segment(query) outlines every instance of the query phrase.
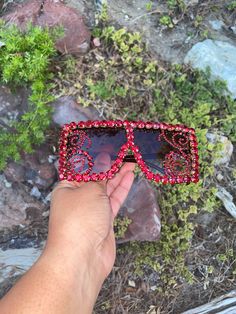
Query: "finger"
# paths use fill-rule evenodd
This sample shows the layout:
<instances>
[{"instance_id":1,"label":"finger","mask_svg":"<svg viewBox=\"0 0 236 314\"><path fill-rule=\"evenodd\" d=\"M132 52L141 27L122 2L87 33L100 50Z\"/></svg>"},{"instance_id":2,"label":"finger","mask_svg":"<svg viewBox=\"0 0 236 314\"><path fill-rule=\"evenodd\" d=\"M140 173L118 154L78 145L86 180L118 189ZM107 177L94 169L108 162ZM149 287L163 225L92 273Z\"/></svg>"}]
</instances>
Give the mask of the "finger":
<instances>
[{"instance_id":1,"label":"finger","mask_svg":"<svg viewBox=\"0 0 236 314\"><path fill-rule=\"evenodd\" d=\"M128 163L124 163L120 170L116 175L116 176L109 180L107 184L107 194L109 197L120 183L124 175L128 172L133 171L135 167L135 163L130 163L126 162Z\"/></svg>"},{"instance_id":2,"label":"finger","mask_svg":"<svg viewBox=\"0 0 236 314\"><path fill-rule=\"evenodd\" d=\"M114 218L115 218L121 206L125 200L129 192L133 182L134 178L134 173L131 171L129 171L125 173L121 180L119 184L115 189L110 196L110 201L113 213Z\"/></svg>"}]
</instances>

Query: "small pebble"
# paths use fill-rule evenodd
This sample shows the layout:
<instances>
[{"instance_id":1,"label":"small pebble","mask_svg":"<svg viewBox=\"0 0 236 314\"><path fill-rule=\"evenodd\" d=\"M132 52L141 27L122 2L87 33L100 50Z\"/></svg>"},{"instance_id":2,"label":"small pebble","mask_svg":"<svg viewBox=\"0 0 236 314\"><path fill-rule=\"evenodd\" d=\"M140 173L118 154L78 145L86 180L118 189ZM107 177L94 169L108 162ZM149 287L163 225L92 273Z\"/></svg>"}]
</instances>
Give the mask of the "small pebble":
<instances>
[{"instance_id":1,"label":"small pebble","mask_svg":"<svg viewBox=\"0 0 236 314\"><path fill-rule=\"evenodd\" d=\"M42 198L41 197L41 193L37 187L35 185L31 190L30 195L36 197L38 199Z\"/></svg>"}]
</instances>

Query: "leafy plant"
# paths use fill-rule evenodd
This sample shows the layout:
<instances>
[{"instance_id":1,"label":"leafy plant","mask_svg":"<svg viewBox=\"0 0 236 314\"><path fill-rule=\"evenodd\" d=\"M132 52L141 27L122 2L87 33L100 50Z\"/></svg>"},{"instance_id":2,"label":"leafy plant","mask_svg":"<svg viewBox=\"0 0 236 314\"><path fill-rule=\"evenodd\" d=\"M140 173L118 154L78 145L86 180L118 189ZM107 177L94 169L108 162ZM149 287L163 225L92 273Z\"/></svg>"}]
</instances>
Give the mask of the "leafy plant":
<instances>
[{"instance_id":1,"label":"leafy plant","mask_svg":"<svg viewBox=\"0 0 236 314\"><path fill-rule=\"evenodd\" d=\"M20 160L21 151L32 152L34 144L38 144L42 142L44 138L44 134L50 123L50 119L51 107L47 105L53 98L49 92L51 85L47 83L52 78L52 74L49 70L51 59L57 54L54 45L55 39L62 34L61 29L51 30L45 29L28 25L27 30L23 33L15 26L6 26L3 21L0 24L0 39L4 44L0 49L0 79L1 83L6 84L14 88L22 86L28 87L32 90L29 99L29 107L27 112L23 113L19 121L11 121L9 128L1 127L0 142L0 148L1 152L0 161L0 169L3 169L8 159ZM9 129L10 127L11 136L9 136Z\"/></svg>"},{"instance_id":2,"label":"leafy plant","mask_svg":"<svg viewBox=\"0 0 236 314\"><path fill-rule=\"evenodd\" d=\"M151 11L153 6L153 1L148 1L146 4L146 9L147 11Z\"/></svg>"},{"instance_id":3,"label":"leafy plant","mask_svg":"<svg viewBox=\"0 0 236 314\"><path fill-rule=\"evenodd\" d=\"M159 22L160 20L160 24L166 26L170 28L173 28L174 26L172 22L171 17L167 15L163 15L160 19Z\"/></svg>"},{"instance_id":4,"label":"leafy plant","mask_svg":"<svg viewBox=\"0 0 236 314\"><path fill-rule=\"evenodd\" d=\"M232 1L227 5L227 9L231 11L234 11L232 10L236 9L236 1L234 1L236 0Z\"/></svg>"}]
</instances>

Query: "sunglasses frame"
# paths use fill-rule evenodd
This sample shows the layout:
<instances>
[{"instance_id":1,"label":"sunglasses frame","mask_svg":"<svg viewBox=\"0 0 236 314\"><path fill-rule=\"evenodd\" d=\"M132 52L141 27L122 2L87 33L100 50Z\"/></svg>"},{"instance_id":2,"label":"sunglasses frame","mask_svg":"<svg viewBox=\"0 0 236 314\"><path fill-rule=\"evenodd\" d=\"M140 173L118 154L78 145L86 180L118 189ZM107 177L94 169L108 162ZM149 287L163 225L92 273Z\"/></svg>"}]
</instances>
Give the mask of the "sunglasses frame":
<instances>
[{"instance_id":1,"label":"sunglasses frame","mask_svg":"<svg viewBox=\"0 0 236 314\"><path fill-rule=\"evenodd\" d=\"M59 144L60 151L59 166L59 180L75 181L80 182L97 181L111 179L119 170L129 150L132 151L137 164L145 175L147 179L164 184L187 183L191 182L196 183L199 181L199 166L198 145L194 128L189 128L184 125L178 124L175 125L164 123L137 121L105 120L97 120L91 121L86 121L72 122L63 126L61 133ZM127 142L122 145L116 159L111 167L107 172L95 173L90 174L86 173L80 174L81 173L74 174L67 169L67 150L68 136L74 134L75 130L87 128L118 128L125 129L126 133ZM134 142L134 135L133 130L136 129L150 129L161 130L161 135L168 143L168 140L165 136L165 130L179 132L180 135L186 134L188 138L189 142L191 157L191 175L178 175L173 177L171 176L156 174L152 173L143 159L138 146ZM87 157L89 162L91 162L89 154L85 151L82 153Z\"/></svg>"}]
</instances>

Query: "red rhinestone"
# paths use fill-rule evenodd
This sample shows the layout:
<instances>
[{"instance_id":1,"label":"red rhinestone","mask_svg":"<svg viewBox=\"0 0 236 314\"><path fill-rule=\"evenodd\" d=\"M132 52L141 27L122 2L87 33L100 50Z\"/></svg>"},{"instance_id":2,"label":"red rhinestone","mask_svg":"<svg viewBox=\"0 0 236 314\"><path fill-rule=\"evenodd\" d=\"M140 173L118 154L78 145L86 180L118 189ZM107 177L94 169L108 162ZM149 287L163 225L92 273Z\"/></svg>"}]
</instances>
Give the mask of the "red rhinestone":
<instances>
[{"instance_id":1,"label":"red rhinestone","mask_svg":"<svg viewBox=\"0 0 236 314\"><path fill-rule=\"evenodd\" d=\"M115 122L111 120L107 122L107 126L110 127L114 127L115 123Z\"/></svg>"},{"instance_id":2,"label":"red rhinestone","mask_svg":"<svg viewBox=\"0 0 236 314\"><path fill-rule=\"evenodd\" d=\"M113 164L115 165L112 165L111 169L114 174L118 169L117 165Z\"/></svg>"},{"instance_id":3,"label":"red rhinestone","mask_svg":"<svg viewBox=\"0 0 236 314\"><path fill-rule=\"evenodd\" d=\"M97 181L99 179L99 175L94 173L94 174L91 175L91 179L94 181Z\"/></svg>"},{"instance_id":4,"label":"red rhinestone","mask_svg":"<svg viewBox=\"0 0 236 314\"><path fill-rule=\"evenodd\" d=\"M190 142L191 147L192 147L196 148L198 145L199 144L195 141L191 141L193 142Z\"/></svg>"},{"instance_id":5,"label":"red rhinestone","mask_svg":"<svg viewBox=\"0 0 236 314\"><path fill-rule=\"evenodd\" d=\"M71 180L73 179L71 174L68 174L67 176L67 180L69 181L73 181Z\"/></svg>"},{"instance_id":6,"label":"red rhinestone","mask_svg":"<svg viewBox=\"0 0 236 314\"><path fill-rule=\"evenodd\" d=\"M95 127L99 127L99 121L95 120L94 122L93 120L93 126Z\"/></svg>"},{"instance_id":7,"label":"red rhinestone","mask_svg":"<svg viewBox=\"0 0 236 314\"><path fill-rule=\"evenodd\" d=\"M71 122L70 125L71 129L75 129L77 126L78 125L74 122Z\"/></svg>"},{"instance_id":8,"label":"red rhinestone","mask_svg":"<svg viewBox=\"0 0 236 314\"><path fill-rule=\"evenodd\" d=\"M199 182L199 177L195 175L191 180L191 181L195 183Z\"/></svg>"},{"instance_id":9,"label":"red rhinestone","mask_svg":"<svg viewBox=\"0 0 236 314\"><path fill-rule=\"evenodd\" d=\"M122 163L122 159L118 158L116 161L116 165L119 167Z\"/></svg>"},{"instance_id":10,"label":"red rhinestone","mask_svg":"<svg viewBox=\"0 0 236 314\"><path fill-rule=\"evenodd\" d=\"M108 180L109 179L112 179L114 175L112 172L109 172L107 175Z\"/></svg>"},{"instance_id":11,"label":"red rhinestone","mask_svg":"<svg viewBox=\"0 0 236 314\"><path fill-rule=\"evenodd\" d=\"M65 157L66 157L67 153L66 151L61 151L60 154L60 156Z\"/></svg>"},{"instance_id":12,"label":"red rhinestone","mask_svg":"<svg viewBox=\"0 0 236 314\"><path fill-rule=\"evenodd\" d=\"M127 120L125 120L123 123L124 126L126 127L131 123Z\"/></svg>"},{"instance_id":13,"label":"red rhinestone","mask_svg":"<svg viewBox=\"0 0 236 314\"><path fill-rule=\"evenodd\" d=\"M88 166L91 167L95 166L94 165L94 163L92 162L88 162Z\"/></svg>"},{"instance_id":14,"label":"red rhinestone","mask_svg":"<svg viewBox=\"0 0 236 314\"><path fill-rule=\"evenodd\" d=\"M151 129L153 125L151 122L147 122L145 125L147 129Z\"/></svg>"},{"instance_id":15,"label":"red rhinestone","mask_svg":"<svg viewBox=\"0 0 236 314\"><path fill-rule=\"evenodd\" d=\"M90 128L91 126L92 128L92 122L93 121L90 120L86 121L86 127Z\"/></svg>"},{"instance_id":16,"label":"red rhinestone","mask_svg":"<svg viewBox=\"0 0 236 314\"><path fill-rule=\"evenodd\" d=\"M163 177L162 176L161 181L163 184L167 184L169 180L168 181L168 177Z\"/></svg>"},{"instance_id":17,"label":"red rhinestone","mask_svg":"<svg viewBox=\"0 0 236 314\"><path fill-rule=\"evenodd\" d=\"M60 180L63 180L64 178L64 174L60 174L59 177Z\"/></svg>"},{"instance_id":18,"label":"red rhinestone","mask_svg":"<svg viewBox=\"0 0 236 314\"><path fill-rule=\"evenodd\" d=\"M159 182L161 178L160 177L159 175L155 175L154 180L157 182Z\"/></svg>"},{"instance_id":19,"label":"red rhinestone","mask_svg":"<svg viewBox=\"0 0 236 314\"><path fill-rule=\"evenodd\" d=\"M86 182L90 181L90 179L89 175L85 174L83 174L83 178L82 176L84 182Z\"/></svg>"},{"instance_id":20,"label":"red rhinestone","mask_svg":"<svg viewBox=\"0 0 236 314\"><path fill-rule=\"evenodd\" d=\"M153 173L149 172L147 172L146 175L147 179L151 180L152 178L153 180L153 175L154 177Z\"/></svg>"},{"instance_id":21,"label":"red rhinestone","mask_svg":"<svg viewBox=\"0 0 236 314\"><path fill-rule=\"evenodd\" d=\"M192 128L188 128L188 132L192 134L195 134L195 130Z\"/></svg>"},{"instance_id":22,"label":"red rhinestone","mask_svg":"<svg viewBox=\"0 0 236 314\"><path fill-rule=\"evenodd\" d=\"M124 126L123 125L123 122L120 120L116 120L115 122L115 126L120 127Z\"/></svg>"},{"instance_id":23,"label":"red rhinestone","mask_svg":"<svg viewBox=\"0 0 236 314\"><path fill-rule=\"evenodd\" d=\"M176 183L183 183L183 177L177 177L176 181L178 182Z\"/></svg>"},{"instance_id":24,"label":"red rhinestone","mask_svg":"<svg viewBox=\"0 0 236 314\"><path fill-rule=\"evenodd\" d=\"M105 127L107 127L107 123L104 119L103 122L102 120L100 126Z\"/></svg>"},{"instance_id":25,"label":"red rhinestone","mask_svg":"<svg viewBox=\"0 0 236 314\"><path fill-rule=\"evenodd\" d=\"M174 178L170 178L169 181L170 184L175 184L176 183L176 179Z\"/></svg>"},{"instance_id":26,"label":"red rhinestone","mask_svg":"<svg viewBox=\"0 0 236 314\"><path fill-rule=\"evenodd\" d=\"M137 123L137 127L140 128L144 128L145 127L145 123L142 121L138 121Z\"/></svg>"},{"instance_id":27,"label":"red rhinestone","mask_svg":"<svg viewBox=\"0 0 236 314\"><path fill-rule=\"evenodd\" d=\"M84 121L80 121L78 124L79 129L80 128L84 128L85 126L85 122Z\"/></svg>"},{"instance_id":28,"label":"red rhinestone","mask_svg":"<svg viewBox=\"0 0 236 314\"><path fill-rule=\"evenodd\" d=\"M106 174L102 172L100 173L99 174L99 178L100 180L104 180L106 178Z\"/></svg>"},{"instance_id":29,"label":"red rhinestone","mask_svg":"<svg viewBox=\"0 0 236 314\"><path fill-rule=\"evenodd\" d=\"M76 174L75 178L77 182L78 181L81 181L82 176L80 175L82 174Z\"/></svg>"}]
</instances>

